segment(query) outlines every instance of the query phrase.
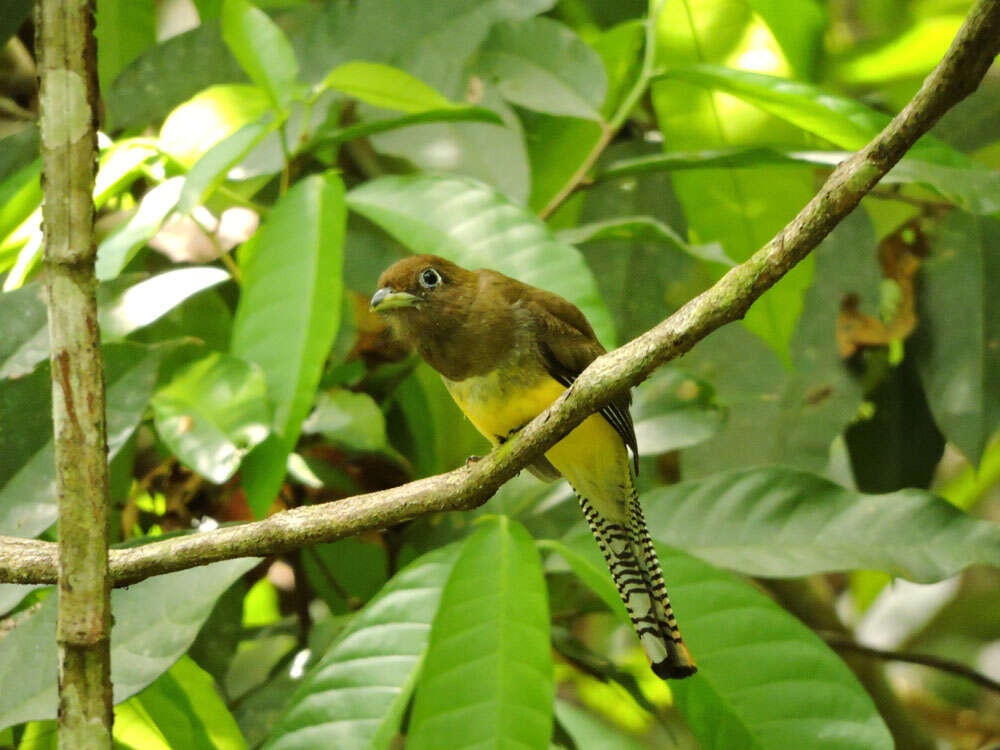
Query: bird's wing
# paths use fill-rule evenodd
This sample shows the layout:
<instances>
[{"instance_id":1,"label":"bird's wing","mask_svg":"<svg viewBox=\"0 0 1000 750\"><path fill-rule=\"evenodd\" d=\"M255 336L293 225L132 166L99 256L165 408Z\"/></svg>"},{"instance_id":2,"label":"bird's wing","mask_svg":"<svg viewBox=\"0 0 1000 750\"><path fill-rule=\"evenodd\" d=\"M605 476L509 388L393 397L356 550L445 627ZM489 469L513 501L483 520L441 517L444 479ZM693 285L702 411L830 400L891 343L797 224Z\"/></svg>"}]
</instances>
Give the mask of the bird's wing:
<instances>
[{"instance_id":1,"label":"bird's wing","mask_svg":"<svg viewBox=\"0 0 1000 750\"><path fill-rule=\"evenodd\" d=\"M558 295L532 288L529 297L522 301L531 311L538 326L537 332L540 352L543 363L550 375L564 386L569 387L579 375L592 361L605 352L584 315L573 305ZM600 410L600 414L615 430L632 453L636 472L638 474L638 447L633 423L630 413L631 395L627 393L612 401Z\"/></svg>"}]
</instances>

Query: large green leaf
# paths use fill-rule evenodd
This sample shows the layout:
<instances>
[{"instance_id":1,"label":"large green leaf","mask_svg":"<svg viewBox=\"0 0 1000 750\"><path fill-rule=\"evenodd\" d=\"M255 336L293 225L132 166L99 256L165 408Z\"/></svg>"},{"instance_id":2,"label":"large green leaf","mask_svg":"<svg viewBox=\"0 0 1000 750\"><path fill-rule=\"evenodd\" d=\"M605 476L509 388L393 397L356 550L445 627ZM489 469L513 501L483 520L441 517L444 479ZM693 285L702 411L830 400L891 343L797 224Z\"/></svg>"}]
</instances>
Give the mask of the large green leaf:
<instances>
[{"instance_id":1,"label":"large green leaf","mask_svg":"<svg viewBox=\"0 0 1000 750\"><path fill-rule=\"evenodd\" d=\"M113 341L153 323L192 297L228 279L228 273L219 268L204 266L171 270L147 279L121 278L98 289L99 321L103 341ZM42 283L33 283L0 296L0 322L5 334L0 340L0 378L17 377L29 373L37 364L49 357L49 342L46 310Z\"/></svg>"},{"instance_id":2,"label":"large green leaf","mask_svg":"<svg viewBox=\"0 0 1000 750\"><path fill-rule=\"evenodd\" d=\"M554 707L555 714L559 724L575 743L577 750L641 750L648 746L637 738L625 732L619 727L609 725L590 712L561 698L557 698Z\"/></svg>"},{"instance_id":3,"label":"large green leaf","mask_svg":"<svg viewBox=\"0 0 1000 750\"><path fill-rule=\"evenodd\" d=\"M647 519L653 537L716 564L754 576L795 577L817 573L871 568L920 582L938 581L951 576L970 565L982 563L1000 566L1000 526L972 518L937 496L922 490L905 490L883 495L869 495L851 491L815 475L780 467L736 471L656 489L643 495Z\"/></svg>"},{"instance_id":4,"label":"large green leaf","mask_svg":"<svg viewBox=\"0 0 1000 750\"><path fill-rule=\"evenodd\" d=\"M444 589L415 698L407 744L411 749L525 746L530 748L545 747L552 731L553 686L547 593L538 553L528 532L517 522L503 516L482 520L482 528L467 540Z\"/></svg>"},{"instance_id":5,"label":"large green leaf","mask_svg":"<svg viewBox=\"0 0 1000 750\"><path fill-rule=\"evenodd\" d=\"M115 615L111 639L112 678L115 703L121 702L143 689L169 668L189 647L218 597L240 576L258 563L258 559L239 559L151 578L125 589L112 591L111 607ZM0 678L5 686L0 696L0 727L31 720L54 718L57 710L57 647L54 639L57 597L51 595L26 619L22 621L0 641Z\"/></svg>"},{"instance_id":6,"label":"large green leaf","mask_svg":"<svg viewBox=\"0 0 1000 750\"><path fill-rule=\"evenodd\" d=\"M321 87L335 90L373 106L415 114L432 110L446 109L457 105L450 101L424 82L404 71L384 64L354 61L336 67L323 80Z\"/></svg>"},{"instance_id":7,"label":"large green leaf","mask_svg":"<svg viewBox=\"0 0 1000 750\"><path fill-rule=\"evenodd\" d=\"M978 464L989 438L1000 425L1000 220L957 213L945 220L931 240L932 254L922 270L919 305L921 323L914 340L913 354L916 358L931 409L943 432L974 464Z\"/></svg>"},{"instance_id":8,"label":"large green leaf","mask_svg":"<svg viewBox=\"0 0 1000 750\"><path fill-rule=\"evenodd\" d=\"M302 564L315 594L323 599L332 613L345 613L358 607L376 595L388 577L388 552L382 544L351 537L333 543L314 545L302 551Z\"/></svg>"},{"instance_id":9,"label":"large green leaf","mask_svg":"<svg viewBox=\"0 0 1000 750\"><path fill-rule=\"evenodd\" d=\"M671 368L662 370L637 388L632 412L640 454L658 454L691 446L706 440L717 432L725 422L726 412L716 403L714 390L709 383L697 379L679 370Z\"/></svg>"},{"instance_id":10,"label":"large green leaf","mask_svg":"<svg viewBox=\"0 0 1000 750\"><path fill-rule=\"evenodd\" d=\"M40 180L42 165L41 159L39 158L14 170L0 181L0 241L4 240L28 218L41 205L41 184Z\"/></svg>"},{"instance_id":11,"label":"large green leaf","mask_svg":"<svg viewBox=\"0 0 1000 750\"><path fill-rule=\"evenodd\" d=\"M772 238L814 194L813 176L795 167L773 166L757 170L734 170L722 168L672 174L673 187L683 207L692 243L719 242L728 257L741 262ZM780 43L753 11L753 4L739 0L723 0L717 3L691 3L685 0L666 3L657 20L657 65L670 70L698 63L720 62L735 58L743 65L766 56L776 68L787 69ZM763 115L754 107L729 98L724 100L712 91L674 79L662 79L650 89L665 148L682 151L765 145L779 142L806 147L806 137L775 117ZM813 275L813 260L808 257L752 305L743 323L772 347L786 367L790 364L789 344ZM752 54L742 45L753 38ZM725 269L715 268L715 275L720 277Z\"/></svg>"},{"instance_id":12,"label":"large green leaf","mask_svg":"<svg viewBox=\"0 0 1000 750\"><path fill-rule=\"evenodd\" d=\"M264 746L268 750L308 750L320 746L366 749L388 747L399 727L427 649L432 620L437 612L442 590L459 554L456 546L431 552L415 561L393 578L370 603L355 616L346 630L307 675L293 696L286 712Z\"/></svg>"},{"instance_id":13,"label":"large green leaf","mask_svg":"<svg viewBox=\"0 0 1000 750\"><path fill-rule=\"evenodd\" d=\"M299 181L274 207L266 223L240 253L243 284L235 319L231 347L232 353L259 366L266 376L269 396L274 410L273 426L282 445L252 452L244 462L261 462L250 468L264 478L250 490L250 503L257 513L263 513L275 497L284 473L285 460L298 438L302 422L312 405L322 368L339 326L341 309L343 241L346 216L342 184L336 175L311 176Z\"/></svg>"},{"instance_id":14,"label":"large green leaf","mask_svg":"<svg viewBox=\"0 0 1000 750\"><path fill-rule=\"evenodd\" d=\"M118 76L109 90L103 91L109 118L108 128L119 129L139 128L162 121L172 109L207 87L215 84L246 81L245 74L221 39L219 21L213 21L173 37L143 53Z\"/></svg>"},{"instance_id":15,"label":"large green leaf","mask_svg":"<svg viewBox=\"0 0 1000 750\"><path fill-rule=\"evenodd\" d=\"M327 440L352 450L363 451L380 451L388 448L384 415L378 405L370 395L341 389L321 393L314 410L303 425L303 432L322 434Z\"/></svg>"},{"instance_id":16,"label":"large green leaf","mask_svg":"<svg viewBox=\"0 0 1000 750\"><path fill-rule=\"evenodd\" d=\"M728 93L829 141L842 148L860 149L889 123L889 117L856 101L835 95L808 84L767 75L704 64L676 68L663 73L663 79L689 83ZM924 136L908 153L906 163L897 170L909 181L922 182L969 211L986 215L1000 210L1000 174L930 136Z\"/></svg>"},{"instance_id":17,"label":"large green leaf","mask_svg":"<svg viewBox=\"0 0 1000 750\"><path fill-rule=\"evenodd\" d=\"M783 750L794 747L870 750L893 748L892 740L872 701L847 667L812 631L761 592L739 578L684 553L658 544L657 549L667 587L681 628L700 671L693 677L670 684L687 724L705 750L747 748ZM603 564L601 555L588 530L574 533L568 544L598 567Z\"/></svg>"},{"instance_id":18,"label":"large green leaf","mask_svg":"<svg viewBox=\"0 0 1000 750\"><path fill-rule=\"evenodd\" d=\"M789 372L774 353L758 339L739 326L726 326L700 342L684 359L684 370L714 385L719 403L729 409L726 424L712 438L683 452L682 463L685 478L704 476L726 469L778 464L819 472L828 465L831 444L856 415L863 398L863 387L838 355L835 336L836 320L845 295L858 295L866 312L878 306L880 277L872 228L863 212L856 212L838 226L814 252L817 276L805 297L803 310L792 339L790 351L795 370Z\"/></svg>"},{"instance_id":19,"label":"large green leaf","mask_svg":"<svg viewBox=\"0 0 1000 750\"><path fill-rule=\"evenodd\" d=\"M97 64L100 90L107 91L119 73L144 51L156 44L156 5L154 0L97 0L97 6L95 35L97 39Z\"/></svg>"},{"instance_id":20,"label":"large green leaf","mask_svg":"<svg viewBox=\"0 0 1000 750\"><path fill-rule=\"evenodd\" d=\"M187 656L182 656L174 665L147 688L115 708L114 729L115 747L124 750L172 750L177 747L192 750L244 750L247 746L232 715L219 695L212 677Z\"/></svg>"},{"instance_id":21,"label":"large green leaf","mask_svg":"<svg viewBox=\"0 0 1000 750\"><path fill-rule=\"evenodd\" d=\"M480 49L476 66L479 74L496 84L501 94L513 104L555 115L601 120L600 112L607 88L607 79L601 58L570 29L548 18L533 18L521 21L509 21L495 25Z\"/></svg>"},{"instance_id":22,"label":"large green leaf","mask_svg":"<svg viewBox=\"0 0 1000 750\"><path fill-rule=\"evenodd\" d=\"M225 0L221 16L223 40L252 81L266 90L276 108L286 106L293 96L298 69L294 52L286 36L267 14L246 0Z\"/></svg>"},{"instance_id":23,"label":"large green leaf","mask_svg":"<svg viewBox=\"0 0 1000 750\"><path fill-rule=\"evenodd\" d=\"M100 281L105 281L117 277L139 251L156 233L177 204L184 182L183 177L173 177L158 185L144 195L137 209L130 219L100 243L98 247L95 273Z\"/></svg>"},{"instance_id":24,"label":"large green leaf","mask_svg":"<svg viewBox=\"0 0 1000 750\"><path fill-rule=\"evenodd\" d=\"M182 463L213 482L221 484L235 473L244 455L268 435L270 418L264 376L259 368L233 356L213 352L207 356L189 364L174 374L170 382L158 389L152 400L156 428L160 437Z\"/></svg>"},{"instance_id":25,"label":"large green leaf","mask_svg":"<svg viewBox=\"0 0 1000 750\"><path fill-rule=\"evenodd\" d=\"M57 502L51 412L51 383L49 365L45 362L28 375L19 378L0 380L0 534L27 537L36 536L56 520ZM109 457L113 457L125 444L139 423L147 407L156 379L160 356L157 351L134 344L110 344L103 347L107 393L107 430Z\"/></svg>"},{"instance_id":26,"label":"large green leaf","mask_svg":"<svg viewBox=\"0 0 1000 750\"><path fill-rule=\"evenodd\" d=\"M438 254L468 268L491 268L528 283L559 294L575 304L584 312L602 341L609 346L614 344L613 328L608 311L601 300L594 278L577 250L557 241L541 221L488 186L470 179L416 175L403 177L381 177L354 189L348 195L348 206L380 226L414 252Z\"/></svg>"}]
</instances>

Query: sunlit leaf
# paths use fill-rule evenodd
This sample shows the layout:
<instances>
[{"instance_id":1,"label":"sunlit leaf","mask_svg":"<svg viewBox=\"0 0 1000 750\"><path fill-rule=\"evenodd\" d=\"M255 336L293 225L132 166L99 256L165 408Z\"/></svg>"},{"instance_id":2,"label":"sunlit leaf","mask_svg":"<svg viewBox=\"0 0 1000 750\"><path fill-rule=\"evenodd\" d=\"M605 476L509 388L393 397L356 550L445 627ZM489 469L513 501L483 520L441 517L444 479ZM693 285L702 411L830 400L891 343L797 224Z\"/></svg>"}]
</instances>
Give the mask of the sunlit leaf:
<instances>
[{"instance_id":1,"label":"sunlit leaf","mask_svg":"<svg viewBox=\"0 0 1000 750\"><path fill-rule=\"evenodd\" d=\"M252 81L266 90L273 104L279 108L287 105L294 92L298 67L292 47L284 33L265 13L246 0L225 0L221 14L222 36L233 55Z\"/></svg>"},{"instance_id":2,"label":"sunlit leaf","mask_svg":"<svg viewBox=\"0 0 1000 750\"><path fill-rule=\"evenodd\" d=\"M256 366L232 356L213 353L202 359L188 364L154 394L152 402L157 433L181 462L213 482L221 485L235 473L244 455L267 436L270 422L264 375Z\"/></svg>"},{"instance_id":3,"label":"sunlit leaf","mask_svg":"<svg viewBox=\"0 0 1000 750\"><path fill-rule=\"evenodd\" d=\"M258 563L258 559L238 559L152 578L126 588L112 591L111 605L115 615L111 639L112 680L115 702L121 702L143 689L163 673L187 650L218 597L233 581ZM57 708L57 647L54 639L57 597L51 595L26 619L22 621L0 641L0 678L5 686L0 696L0 727L31 720L53 718Z\"/></svg>"},{"instance_id":4,"label":"sunlit leaf","mask_svg":"<svg viewBox=\"0 0 1000 750\"><path fill-rule=\"evenodd\" d=\"M322 82L321 87L333 89L373 106L415 114L432 110L447 109L456 105L427 84L403 70L384 64L354 61L339 66L330 72Z\"/></svg>"},{"instance_id":5,"label":"sunlit leaf","mask_svg":"<svg viewBox=\"0 0 1000 750\"><path fill-rule=\"evenodd\" d=\"M889 117L853 100L838 96L801 82L713 65L696 65L669 70L663 74L664 79L688 82L732 94L842 148L860 149L889 123ZM910 180L922 182L972 212L986 214L1000 210L1000 174L930 136L923 136L908 153L906 164L899 167L900 172Z\"/></svg>"},{"instance_id":6,"label":"sunlit leaf","mask_svg":"<svg viewBox=\"0 0 1000 750\"><path fill-rule=\"evenodd\" d=\"M284 451L272 444L265 452L253 451L246 461L262 461L250 470L263 478L249 499L255 512L262 513L274 499L283 476L286 459L299 436L302 422L312 405L323 365L339 326L341 307L343 240L346 215L342 184L336 175L315 175L299 181L276 204L264 225L240 253L243 284L233 329L232 353L261 367L267 379L268 394L274 410L273 425Z\"/></svg>"},{"instance_id":7,"label":"sunlit leaf","mask_svg":"<svg viewBox=\"0 0 1000 750\"><path fill-rule=\"evenodd\" d=\"M177 204L184 182L183 177L174 177L153 188L142 199L137 210L128 221L100 243L97 254L96 271L97 278L102 281L117 277L139 251L156 233L166 218Z\"/></svg>"},{"instance_id":8,"label":"sunlit leaf","mask_svg":"<svg viewBox=\"0 0 1000 750\"><path fill-rule=\"evenodd\" d=\"M157 320L190 298L229 279L229 273L217 267L203 266L171 270L131 285L115 293L110 291L99 307L99 319L104 340L120 338Z\"/></svg>"},{"instance_id":9,"label":"sunlit leaf","mask_svg":"<svg viewBox=\"0 0 1000 750\"><path fill-rule=\"evenodd\" d=\"M418 559L393 577L373 600L354 617L348 627L299 685L286 711L264 746L267 750L313 750L318 744L362 749L387 748L398 729L424 659L432 623L445 585L459 551L455 546L434 551Z\"/></svg>"},{"instance_id":10,"label":"sunlit leaf","mask_svg":"<svg viewBox=\"0 0 1000 750\"><path fill-rule=\"evenodd\" d=\"M481 529L467 539L443 592L414 701L407 743L414 750L441 747L443 737L452 749L487 746L545 747L552 729L553 687L547 594L539 558L529 533L517 522L502 516L483 520Z\"/></svg>"},{"instance_id":11,"label":"sunlit leaf","mask_svg":"<svg viewBox=\"0 0 1000 750\"><path fill-rule=\"evenodd\" d=\"M170 750L181 747L192 750L243 750L247 746L232 715L218 693L212 678L187 656L182 656L173 666L142 692L116 707L113 730L116 746L133 750Z\"/></svg>"},{"instance_id":12,"label":"sunlit leaf","mask_svg":"<svg viewBox=\"0 0 1000 750\"><path fill-rule=\"evenodd\" d=\"M470 179L417 175L403 177L389 176L370 181L349 192L348 206L380 226L413 251L439 254L467 268L491 268L528 283L559 294L577 305L587 317L602 341L609 346L614 344L613 327L592 275L576 249L557 241L541 221L489 187Z\"/></svg>"}]
</instances>

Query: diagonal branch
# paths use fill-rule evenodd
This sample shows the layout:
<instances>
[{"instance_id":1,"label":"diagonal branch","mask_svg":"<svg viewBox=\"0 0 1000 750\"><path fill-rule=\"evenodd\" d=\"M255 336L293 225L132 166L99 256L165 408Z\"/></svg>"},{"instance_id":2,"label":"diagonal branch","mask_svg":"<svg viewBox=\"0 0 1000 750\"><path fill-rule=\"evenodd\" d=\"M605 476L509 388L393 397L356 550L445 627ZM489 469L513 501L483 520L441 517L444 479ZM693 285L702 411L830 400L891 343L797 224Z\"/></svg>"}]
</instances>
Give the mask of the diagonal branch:
<instances>
[{"instance_id":1,"label":"diagonal branch","mask_svg":"<svg viewBox=\"0 0 1000 750\"><path fill-rule=\"evenodd\" d=\"M388 490L282 512L261 521L154 542L140 547L112 551L110 563L114 584L121 587L152 576L236 557L269 555L391 526L426 513L474 508L487 500L499 487L614 396L641 382L664 363L681 355L718 327L743 317L750 305L822 241L923 134L948 110L976 88L1000 49L1000 0L978 0L947 53L912 100L873 141L838 166L817 194L779 234L747 261L729 271L720 281L645 334L594 361L554 404L501 447L473 465ZM51 583L56 579L55 546L50 543L0 537L0 581L19 583Z\"/></svg>"}]
</instances>

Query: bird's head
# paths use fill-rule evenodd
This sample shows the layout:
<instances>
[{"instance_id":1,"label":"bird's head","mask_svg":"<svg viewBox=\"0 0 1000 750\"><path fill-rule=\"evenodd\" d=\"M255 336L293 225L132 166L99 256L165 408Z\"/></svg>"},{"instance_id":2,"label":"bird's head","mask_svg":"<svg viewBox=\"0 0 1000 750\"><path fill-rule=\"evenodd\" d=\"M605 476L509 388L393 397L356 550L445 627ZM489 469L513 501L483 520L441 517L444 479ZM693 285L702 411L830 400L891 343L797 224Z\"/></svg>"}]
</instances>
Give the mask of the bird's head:
<instances>
[{"instance_id":1,"label":"bird's head","mask_svg":"<svg viewBox=\"0 0 1000 750\"><path fill-rule=\"evenodd\" d=\"M406 321L411 325L442 319L452 314L475 286L475 274L460 267L443 258L433 255L418 255L398 261L383 272L378 281L378 287L370 302L370 309L397 322Z\"/></svg>"}]
</instances>

